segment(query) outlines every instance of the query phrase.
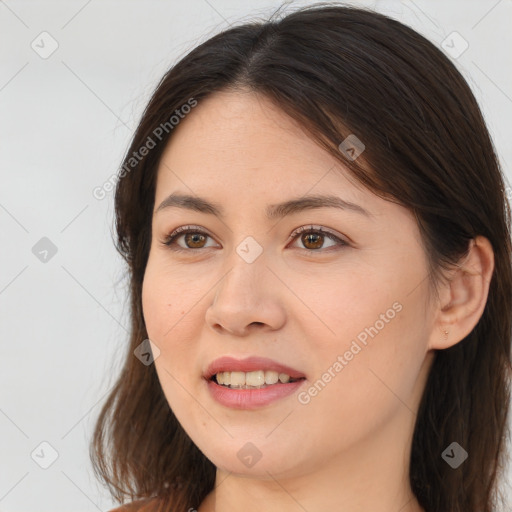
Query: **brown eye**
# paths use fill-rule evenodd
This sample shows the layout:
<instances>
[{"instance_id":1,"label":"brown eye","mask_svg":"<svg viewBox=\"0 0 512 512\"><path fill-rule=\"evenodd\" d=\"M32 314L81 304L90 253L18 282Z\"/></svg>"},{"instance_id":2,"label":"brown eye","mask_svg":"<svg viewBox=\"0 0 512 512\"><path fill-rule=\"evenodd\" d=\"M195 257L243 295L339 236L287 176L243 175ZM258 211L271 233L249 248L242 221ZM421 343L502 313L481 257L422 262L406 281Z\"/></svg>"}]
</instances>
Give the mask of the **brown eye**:
<instances>
[{"instance_id":1,"label":"brown eye","mask_svg":"<svg viewBox=\"0 0 512 512\"><path fill-rule=\"evenodd\" d=\"M316 233L306 233L301 236L301 240L304 245L307 249L320 249L324 242L324 235Z\"/></svg>"},{"instance_id":2,"label":"brown eye","mask_svg":"<svg viewBox=\"0 0 512 512\"><path fill-rule=\"evenodd\" d=\"M329 249L336 246L340 247L349 245L349 244L332 233L324 231L322 228L316 228L313 226L305 226L296 230L291 236L300 241L303 246L301 249L307 250L311 253L320 253L327 252L320 249ZM332 242L329 246L325 246L326 239Z\"/></svg>"},{"instance_id":3,"label":"brown eye","mask_svg":"<svg viewBox=\"0 0 512 512\"><path fill-rule=\"evenodd\" d=\"M176 251L182 251L198 249L206 249L212 246L206 245L208 238L212 239L208 234L193 226L185 226L177 229L167 236L162 242L165 245ZM183 238L183 243L177 243L182 240Z\"/></svg>"},{"instance_id":4,"label":"brown eye","mask_svg":"<svg viewBox=\"0 0 512 512\"><path fill-rule=\"evenodd\" d=\"M188 247L193 248L202 248L206 240L206 236L200 233L186 233L184 236L185 243Z\"/></svg>"}]
</instances>

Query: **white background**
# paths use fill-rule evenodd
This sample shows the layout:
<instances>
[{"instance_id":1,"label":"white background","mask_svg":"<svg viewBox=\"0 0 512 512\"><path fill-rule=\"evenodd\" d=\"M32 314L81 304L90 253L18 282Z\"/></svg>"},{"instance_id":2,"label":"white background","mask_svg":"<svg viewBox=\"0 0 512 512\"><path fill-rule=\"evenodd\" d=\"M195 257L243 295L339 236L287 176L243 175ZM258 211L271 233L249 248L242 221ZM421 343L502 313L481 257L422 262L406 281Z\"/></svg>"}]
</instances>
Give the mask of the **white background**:
<instances>
[{"instance_id":1,"label":"white background","mask_svg":"<svg viewBox=\"0 0 512 512\"><path fill-rule=\"evenodd\" d=\"M115 173L150 94L163 73L190 49L232 23L271 13L280 2L256 0L246 3L234 0L138 1L90 0L47 2L0 0L0 248L0 510L7 512L105 511L116 505L94 479L88 455L92 427L103 401L118 372L126 347L128 321L123 267L113 245L113 193L99 202L91 192ZM454 61L468 81L482 107L503 167L510 180L512 121L512 73L510 64L512 0L444 1L356 1L408 24L438 45L455 30L470 44L467 50ZM45 440L58 452L58 459L47 469L40 468L30 455ZM45 30L58 42L58 48L47 60L40 57L30 45ZM31 249L43 237L49 237L58 252L45 263L36 258Z\"/></svg>"}]
</instances>

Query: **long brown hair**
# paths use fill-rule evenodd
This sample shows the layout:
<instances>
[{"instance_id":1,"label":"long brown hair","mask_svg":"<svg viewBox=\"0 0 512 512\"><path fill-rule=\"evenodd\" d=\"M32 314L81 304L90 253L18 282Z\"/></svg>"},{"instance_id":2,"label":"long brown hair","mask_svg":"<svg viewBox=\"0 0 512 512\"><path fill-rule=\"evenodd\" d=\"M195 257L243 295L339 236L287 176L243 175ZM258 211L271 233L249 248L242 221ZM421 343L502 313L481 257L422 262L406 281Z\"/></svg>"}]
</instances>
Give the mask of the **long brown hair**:
<instances>
[{"instance_id":1,"label":"long brown hair","mask_svg":"<svg viewBox=\"0 0 512 512\"><path fill-rule=\"evenodd\" d=\"M404 24L369 9L325 3L297 9L286 16L232 27L204 42L179 61L163 76L146 108L120 169L115 196L117 248L126 262L130 287L131 331L122 370L97 420L91 446L92 466L117 501L158 496L165 509L182 512L199 505L215 484L215 468L184 432L165 399L153 364L146 366L132 354L147 336L141 306L142 283L151 243L151 227L157 168L163 151L173 132L168 120L173 113L220 90L248 89L265 95L296 121L321 145L348 168L356 180L380 196L414 211L430 265L429 279L434 290L445 269L467 254L469 241L480 234L488 238L494 251L495 266L485 308L477 325L467 337L449 349L437 351L420 404L413 437L410 465L410 485L425 512L494 512L501 496L497 486L505 463L511 375L511 322L512 300L510 216L502 171L480 109L469 87L449 58L429 41ZM365 167L341 154L338 145L351 133L365 143ZM469 458L454 470L440 456L454 440L469 453ZM140 158L142 146L152 147Z\"/></svg>"}]
</instances>

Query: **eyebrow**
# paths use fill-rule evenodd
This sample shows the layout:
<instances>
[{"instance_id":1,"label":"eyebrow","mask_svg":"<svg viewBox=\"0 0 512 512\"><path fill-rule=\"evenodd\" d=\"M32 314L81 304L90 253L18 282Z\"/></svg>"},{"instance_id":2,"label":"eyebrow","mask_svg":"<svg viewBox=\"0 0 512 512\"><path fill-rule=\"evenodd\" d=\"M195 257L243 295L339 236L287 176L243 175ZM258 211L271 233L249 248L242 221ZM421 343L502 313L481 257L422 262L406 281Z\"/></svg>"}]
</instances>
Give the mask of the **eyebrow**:
<instances>
[{"instance_id":1,"label":"eyebrow","mask_svg":"<svg viewBox=\"0 0 512 512\"><path fill-rule=\"evenodd\" d=\"M266 217L270 220L274 220L279 219L291 214L297 213L302 211L323 208L334 208L352 211L370 217L374 216L371 213L359 205L343 199L334 195L310 195L295 199L291 199L281 203L269 205L266 210ZM182 208L202 213L214 215L220 218L224 218L224 209L218 204L201 197L177 193L173 193L163 200L154 213L156 213L169 207Z\"/></svg>"}]
</instances>

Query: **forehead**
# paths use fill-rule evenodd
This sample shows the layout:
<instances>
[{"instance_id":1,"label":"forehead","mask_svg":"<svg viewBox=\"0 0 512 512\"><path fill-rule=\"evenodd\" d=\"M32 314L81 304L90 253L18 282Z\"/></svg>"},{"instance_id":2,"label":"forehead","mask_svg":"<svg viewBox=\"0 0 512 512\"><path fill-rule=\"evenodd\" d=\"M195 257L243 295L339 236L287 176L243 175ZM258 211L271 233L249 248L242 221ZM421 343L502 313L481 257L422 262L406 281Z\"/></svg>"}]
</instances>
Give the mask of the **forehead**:
<instances>
[{"instance_id":1,"label":"forehead","mask_svg":"<svg viewBox=\"0 0 512 512\"><path fill-rule=\"evenodd\" d=\"M313 140L298 123L277 107L267 97L249 92L217 92L203 100L180 123L174 130L160 161L157 185L157 198L179 187L192 193L201 191L205 193L213 187L224 191L247 189L255 194L271 196L274 191L280 197L284 191L297 196L309 192L343 191L355 200L359 189L364 195L368 193L350 174L347 168Z\"/></svg>"}]
</instances>

